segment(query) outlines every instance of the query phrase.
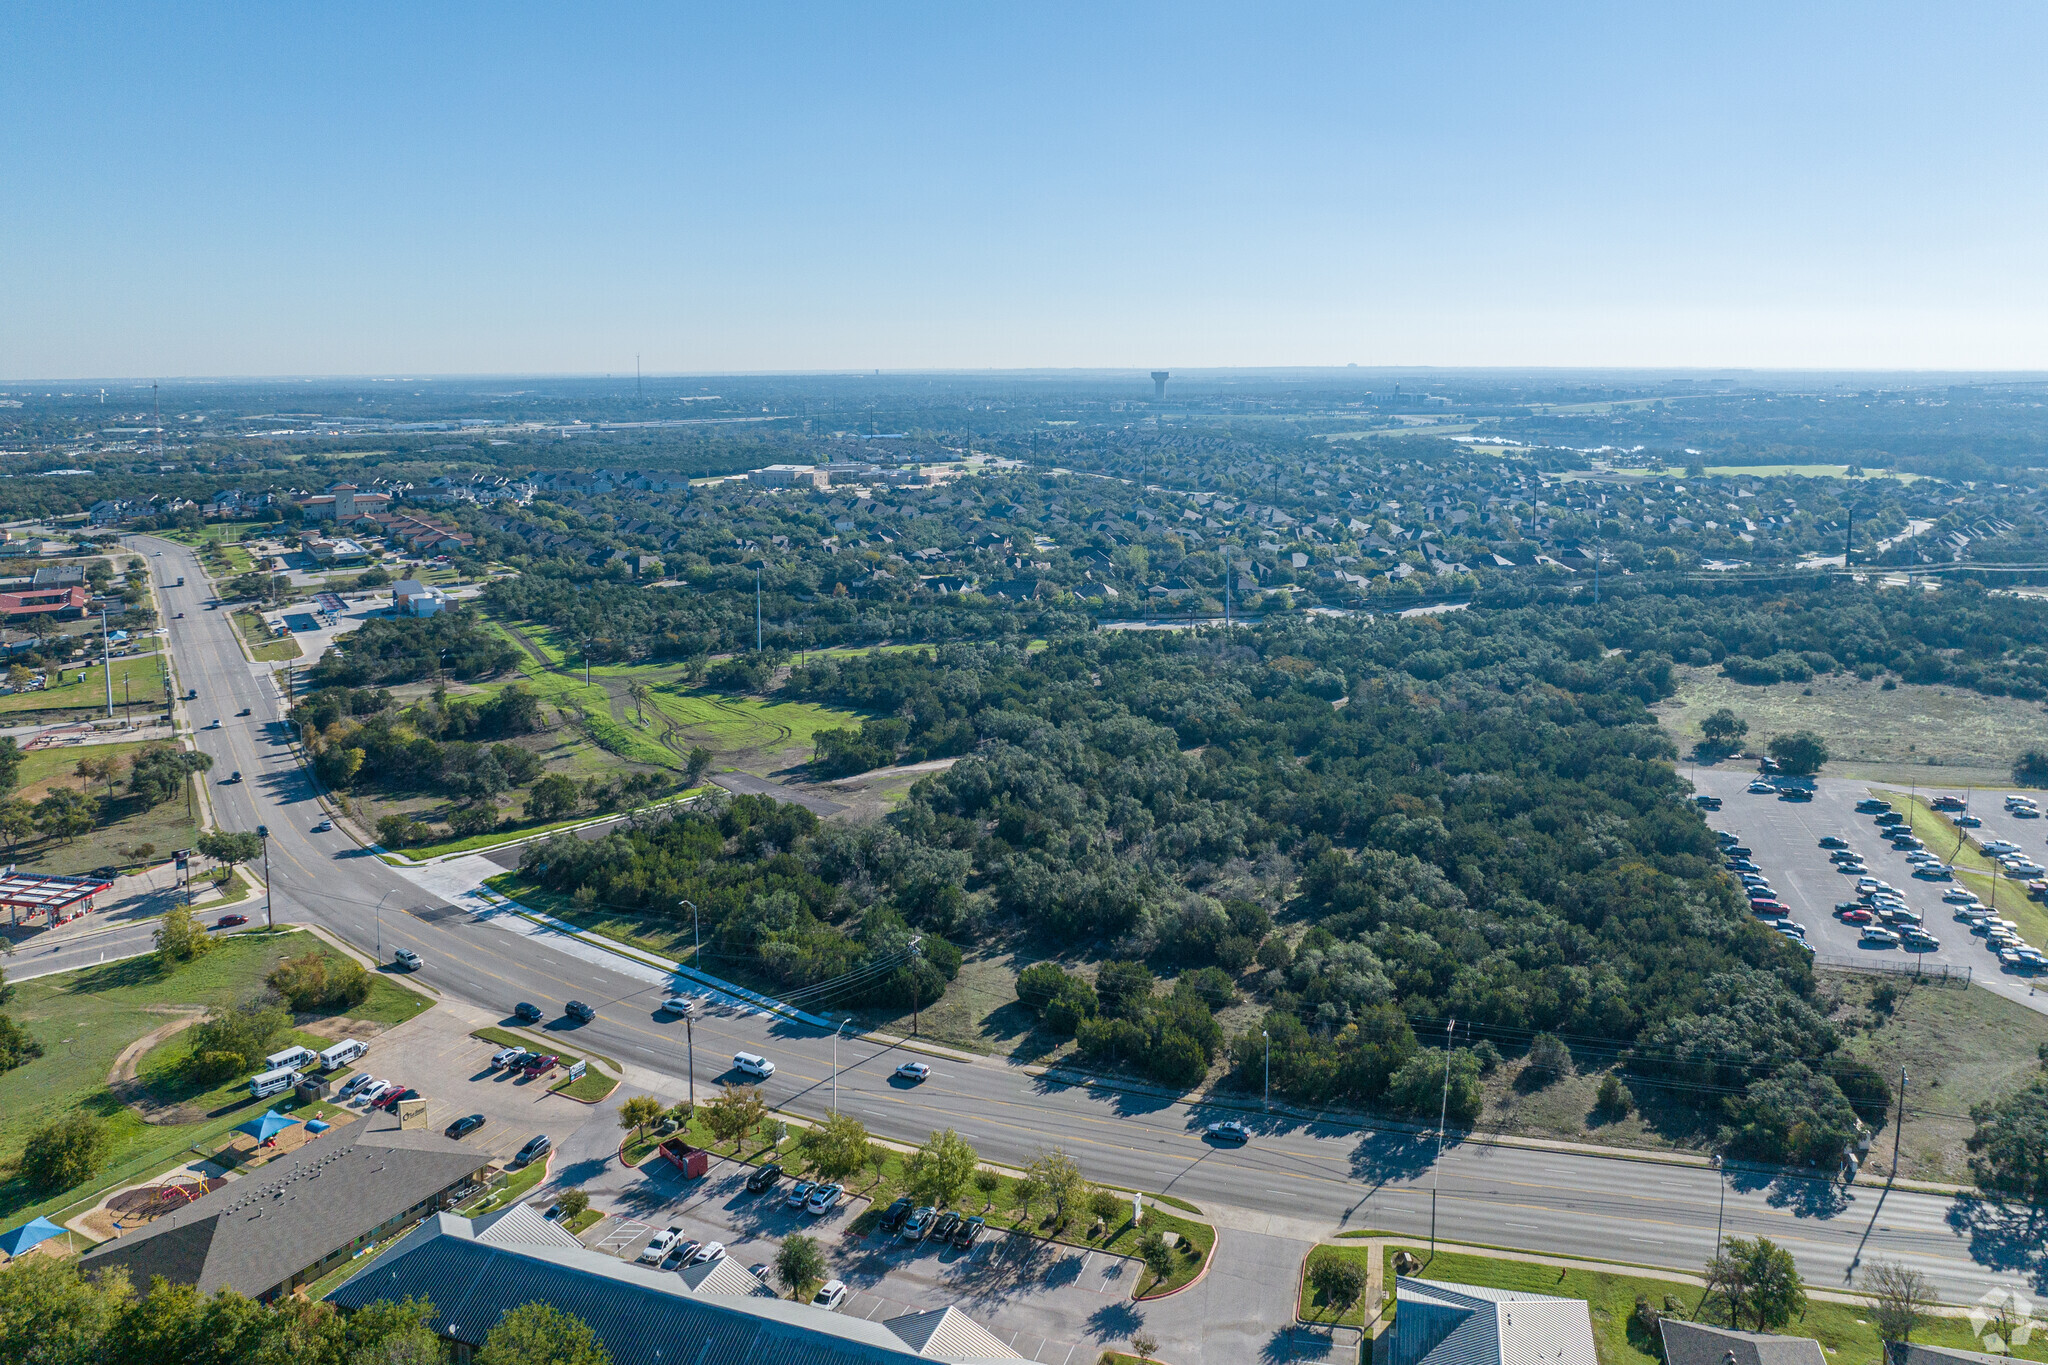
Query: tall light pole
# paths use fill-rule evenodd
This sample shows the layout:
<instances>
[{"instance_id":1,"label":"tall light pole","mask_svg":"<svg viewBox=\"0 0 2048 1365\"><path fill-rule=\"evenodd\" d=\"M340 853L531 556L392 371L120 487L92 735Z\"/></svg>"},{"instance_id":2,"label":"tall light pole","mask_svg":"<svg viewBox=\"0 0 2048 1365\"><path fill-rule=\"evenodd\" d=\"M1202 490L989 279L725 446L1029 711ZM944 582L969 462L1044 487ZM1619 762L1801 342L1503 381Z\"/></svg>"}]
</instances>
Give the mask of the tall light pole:
<instances>
[{"instance_id":1,"label":"tall light pole","mask_svg":"<svg viewBox=\"0 0 2048 1365\"><path fill-rule=\"evenodd\" d=\"M1719 1207L1717 1213L1717 1229L1715 1259L1718 1259L1721 1253L1723 1230L1724 1226L1726 1182L1722 1154L1716 1153L1711 1158L1711 1163L1717 1174L1717 1184L1719 1191Z\"/></svg>"},{"instance_id":2,"label":"tall light pole","mask_svg":"<svg viewBox=\"0 0 2048 1365\"><path fill-rule=\"evenodd\" d=\"M1264 1041L1265 1054L1264 1059L1265 1068L1264 1073L1265 1090L1264 1095L1264 1107L1270 1110L1270 1036L1265 1030L1261 1030L1261 1036Z\"/></svg>"},{"instance_id":3,"label":"tall light pole","mask_svg":"<svg viewBox=\"0 0 2048 1365\"><path fill-rule=\"evenodd\" d=\"M921 1011L921 988L915 964L921 959L920 947L923 936L913 937L909 944L909 950L913 964L912 971L913 1006L913 1038L919 1035L919 1019Z\"/></svg>"},{"instance_id":4,"label":"tall light pole","mask_svg":"<svg viewBox=\"0 0 2048 1365\"><path fill-rule=\"evenodd\" d=\"M843 1029L853 1021L849 1017L842 1020L834 1034L833 1107L833 1113L839 1112L839 1091L838 1087L840 1070L838 1043Z\"/></svg>"},{"instance_id":5,"label":"tall light pole","mask_svg":"<svg viewBox=\"0 0 2048 1365\"><path fill-rule=\"evenodd\" d=\"M265 907L266 929L274 927L272 916L272 896L270 876L268 865L268 841L269 833L267 825L258 825L256 832L262 844L265 891Z\"/></svg>"},{"instance_id":6,"label":"tall light pole","mask_svg":"<svg viewBox=\"0 0 2048 1365\"><path fill-rule=\"evenodd\" d=\"M691 909L693 920L693 951L692 966L701 970L700 958L701 954L701 935L699 929L698 909L694 903L687 899L683 899L679 901L679 906L686 906Z\"/></svg>"},{"instance_id":7,"label":"tall light pole","mask_svg":"<svg viewBox=\"0 0 2048 1365\"><path fill-rule=\"evenodd\" d=\"M761 568L757 566L756 618L757 638L756 651L760 652L762 648Z\"/></svg>"},{"instance_id":8,"label":"tall light pole","mask_svg":"<svg viewBox=\"0 0 2048 1365\"><path fill-rule=\"evenodd\" d=\"M1452 1040L1455 1028L1455 1019L1447 1023L1446 1038L1446 1060L1442 1102L1440 1108L1440 1118L1436 1159L1432 1169L1431 1237L1431 1256L1433 1260L1436 1247L1437 1217L1437 1198L1447 1117L1448 1086L1452 1053Z\"/></svg>"},{"instance_id":9,"label":"tall light pole","mask_svg":"<svg viewBox=\"0 0 2048 1365\"><path fill-rule=\"evenodd\" d=\"M104 597L102 597L102 608L103 670L105 674L105 685L107 716L110 721L114 715L111 682L111 667L110 638L108 632L108 621Z\"/></svg>"},{"instance_id":10,"label":"tall light pole","mask_svg":"<svg viewBox=\"0 0 2048 1365\"><path fill-rule=\"evenodd\" d=\"M689 1102L694 1111L696 1102L695 1094L694 1045L693 1022L701 1007L701 997L693 997L684 1014L686 1029L686 1044L688 1051L689 1091Z\"/></svg>"},{"instance_id":11,"label":"tall light pole","mask_svg":"<svg viewBox=\"0 0 2048 1365\"><path fill-rule=\"evenodd\" d=\"M1898 1116L1895 1128L1894 1157L1892 1165L1891 1180L1896 1183L1899 1172L1900 1143L1905 1117L1905 1104L1908 1079L1906 1068L1901 1066Z\"/></svg>"}]
</instances>

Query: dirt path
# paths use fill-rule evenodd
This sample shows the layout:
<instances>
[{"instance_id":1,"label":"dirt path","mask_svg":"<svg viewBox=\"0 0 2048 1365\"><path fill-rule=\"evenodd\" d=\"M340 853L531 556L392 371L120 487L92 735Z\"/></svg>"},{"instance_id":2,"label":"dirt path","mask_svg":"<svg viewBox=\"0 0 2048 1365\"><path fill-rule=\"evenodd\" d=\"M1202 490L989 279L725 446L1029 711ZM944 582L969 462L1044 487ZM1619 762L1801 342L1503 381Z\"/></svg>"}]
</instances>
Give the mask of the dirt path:
<instances>
[{"instance_id":1,"label":"dirt path","mask_svg":"<svg viewBox=\"0 0 2048 1365\"><path fill-rule=\"evenodd\" d=\"M193 1122L197 1116L186 1113L183 1105L159 1105L151 1102L137 1074L141 1059L155 1047L198 1021L206 1012L202 1006L151 1006L151 1012L171 1013L178 1016L132 1042L117 1057L108 1075L107 1086L118 1098L136 1110L145 1123L160 1125Z\"/></svg>"}]
</instances>

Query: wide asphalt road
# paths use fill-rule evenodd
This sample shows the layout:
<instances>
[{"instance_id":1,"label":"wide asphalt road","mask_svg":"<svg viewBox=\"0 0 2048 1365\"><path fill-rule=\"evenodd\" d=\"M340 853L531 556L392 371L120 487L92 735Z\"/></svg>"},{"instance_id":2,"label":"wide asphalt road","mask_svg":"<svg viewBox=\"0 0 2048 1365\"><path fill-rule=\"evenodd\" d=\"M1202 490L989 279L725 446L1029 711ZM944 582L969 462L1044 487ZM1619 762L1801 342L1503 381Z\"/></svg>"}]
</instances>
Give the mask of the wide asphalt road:
<instances>
[{"instance_id":1,"label":"wide asphalt road","mask_svg":"<svg viewBox=\"0 0 2048 1365\"><path fill-rule=\"evenodd\" d=\"M1901 1259L1928 1273L1948 1301L1970 1301L1994 1286L2048 1292L2042 1227L2028 1216L1932 1196L1680 1167L1553 1150L1454 1144L1435 1173L1433 1139L1340 1126L1253 1118L1257 1137L1241 1149L1205 1144L1201 1127L1222 1112L1139 1094L1054 1083L998 1059L936 1060L932 1079L912 1089L891 1082L898 1052L850 1038L840 1044L840 1105L883 1137L914 1142L952 1126L990 1159L1019 1165L1044 1146L1066 1147L1092 1179L1321 1225L1428 1233L1432 1183L1441 1180L1436 1226L1443 1238L1687 1269L1711 1255L1723 1214L1728 1235L1767 1235L1789 1246L1816 1287L1843 1287L1871 1257ZM237 648L228 612L211 610L195 553L170 541L135 536L162 585L185 575L188 586L160 588L180 685L200 694L183 708L199 727L219 716L223 728L197 730L197 744L217 760L209 781L219 826L242 830L270 826L270 875L279 920L316 923L384 961L400 946L422 955L421 978L440 992L498 1011L529 999L555 1015L570 997L595 1004L599 1017L578 1029L552 1018L569 1045L683 1079L682 1026L657 1012L662 986L472 919L467 911L432 897L337 832L312 834L323 813L286 740L280 689ZM779 1065L765 1092L773 1104L812 1117L832 1106L833 1038L784 1019L732 1011L697 1024L700 1094L734 1050L763 1051Z\"/></svg>"}]
</instances>

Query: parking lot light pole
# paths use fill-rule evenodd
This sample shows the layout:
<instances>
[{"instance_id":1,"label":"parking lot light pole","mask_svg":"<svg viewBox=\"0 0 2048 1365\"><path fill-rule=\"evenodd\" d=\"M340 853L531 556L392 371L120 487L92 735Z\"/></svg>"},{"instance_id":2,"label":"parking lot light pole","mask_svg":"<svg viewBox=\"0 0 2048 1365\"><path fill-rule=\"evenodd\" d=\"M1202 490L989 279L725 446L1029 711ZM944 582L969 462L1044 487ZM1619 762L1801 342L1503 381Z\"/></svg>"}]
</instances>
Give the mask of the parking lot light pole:
<instances>
[{"instance_id":1,"label":"parking lot light pole","mask_svg":"<svg viewBox=\"0 0 2048 1365\"><path fill-rule=\"evenodd\" d=\"M694 1044L693 1023L701 1007L699 998L692 998L689 1007L684 1013L686 1028L687 1063L689 1082L689 1102L693 1111L696 1105L695 1094Z\"/></svg>"}]
</instances>

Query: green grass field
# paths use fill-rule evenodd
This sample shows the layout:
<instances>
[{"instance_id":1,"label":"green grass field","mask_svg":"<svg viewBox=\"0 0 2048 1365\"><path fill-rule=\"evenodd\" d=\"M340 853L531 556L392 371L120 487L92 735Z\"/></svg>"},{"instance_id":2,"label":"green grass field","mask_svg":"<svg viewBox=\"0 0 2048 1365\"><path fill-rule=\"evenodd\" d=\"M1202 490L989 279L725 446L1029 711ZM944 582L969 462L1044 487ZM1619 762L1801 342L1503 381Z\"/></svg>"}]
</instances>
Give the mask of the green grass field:
<instances>
[{"instance_id":1,"label":"green grass field","mask_svg":"<svg viewBox=\"0 0 2048 1365\"><path fill-rule=\"evenodd\" d=\"M160 855L196 841L197 829L182 799L147 809L125 791L125 776L116 780L117 794L109 800L105 783L90 783L90 794L101 801L102 824L90 833L68 842L30 842L9 853L9 858L37 871L64 874L82 873L103 865L127 866L135 860L119 850L153 843ZM128 758L145 746L139 742L36 750L24 755L18 774L17 796L35 802L55 787L78 789L88 784L72 775L80 756Z\"/></svg>"},{"instance_id":2,"label":"green grass field","mask_svg":"<svg viewBox=\"0 0 2048 1365\"><path fill-rule=\"evenodd\" d=\"M1327 1261L1343 1261L1355 1263L1370 1276L1374 1249L1364 1246L1317 1245L1309 1254L1300 1283L1297 1305L1297 1317L1303 1321L1319 1325L1339 1325L1361 1327L1372 1317L1378 1317L1379 1304L1369 1290L1347 1308L1340 1311L1337 1305L1309 1283L1309 1271Z\"/></svg>"},{"instance_id":3,"label":"green grass field","mask_svg":"<svg viewBox=\"0 0 2048 1365\"><path fill-rule=\"evenodd\" d=\"M85 663L68 663L62 667L63 684L0 697L0 714L49 711L84 707L103 717L106 709L106 688L100 661L96 657ZM163 702L163 657L159 652L115 658L112 662L113 674L112 696L116 715L121 714L124 694L139 705ZM86 675L83 681L78 678L81 671Z\"/></svg>"},{"instance_id":4,"label":"green grass field","mask_svg":"<svg viewBox=\"0 0 2048 1365\"><path fill-rule=\"evenodd\" d=\"M2012 698L1994 698L1948 686L1903 684L1886 691L1876 679L1865 683L1852 675L1829 675L1805 684L1742 685L1722 675L1717 667L1675 669L1676 695L1653 708L1667 732L1685 753L1700 741L1699 719L1725 705L1750 726L1744 742L1751 751L1762 753L1773 735L1796 729L1812 729L1826 741L1831 756L1830 773L1860 764L1905 764L1932 767L1925 780L1933 784L1957 780L1942 768L1988 769L2006 773L2017 755L2029 748L2048 748L2048 714L2039 705Z\"/></svg>"},{"instance_id":5,"label":"green grass field","mask_svg":"<svg viewBox=\"0 0 2048 1365\"><path fill-rule=\"evenodd\" d=\"M247 608L234 612L234 619L243 641L256 662L278 662L298 659L302 652L294 636L273 637L269 627L258 612Z\"/></svg>"},{"instance_id":6,"label":"green grass field","mask_svg":"<svg viewBox=\"0 0 2048 1365\"><path fill-rule=\"evenodd\" d=\"M1597 1354L1601 1365L1654 1365L1659 1359L1647 1335L1630 1324L1637 1296L1645 1296L1653 1306L1662 1307L1668 1294L1683 1304L1685 1316L1700 1303L1701 1287L1646 1275L1615 1274L1483 1256L1440 1251L1418 1274L1422 1278L1586 1300L1589 1304ZM1785 1334L1813 1338L1844 1365L1863 1365L1884 1359L1883 1348L1863 1306L1812 1301L1804 1315L1778 1330ZM1978 1346L1966 1319L1943 1319L1915 1334L1917 1343L1974 1349ZM2015 1359L2048 1360L2048 1339L2039 1338L2018 1350ZM1383 1281L1390 1287L1395 1283L1391 1260L1397 1247L1384 1247ZM1427 1244L1405 1248L1427 1258ZM1726 1326L1726 1317L1710 1316L1702 1320Z\"/></svg>"},{"instance_id":7,"label":"green grass field","mask_svg":"<svg viewBox=\"0 0 2048 1365\"><path fill-rule=\"evenodd\" d=\"M107 1077L119 1054L132 1042L179 1017L176 1007L228 1005L262 989L263 978L280 960L322 947L311 934L290 931L228 935L207 957L163 975L150 956L22 982L7 1010L12 1017L45 1045L46 1055L0 1075L0 1161L14 1159L34 1129L81 1110L105 1118L111 1142L102 1174L76 1189L54 1193L32 1190L17 1176L0 1183L0 1221L10 1226L24 1218L85 1203L94 1192L147 1175L195 1146L202 1147L268 1104L225 1093L201 1121L149 1126L108 1089ZM372 997L350 1014L391 1024L416 1015L429 1002L380 976L373 977ZM175 1042L152 1049L157 1077L164 1077Z\"/></svg>"},{"instance_id":8,"label":"green grass field","mask_svg":"<svg viewBox=\"0 0 2048 1365\"><path fill-rule=\"evenodd\" d=\"M210 522L200 530L177 529L156 531L151 534L196 548L210 538L226 543L239 541L254 535L275 535L282 529L279 523L254 521L225 522Z\"/></svg>"}]
</instances>

